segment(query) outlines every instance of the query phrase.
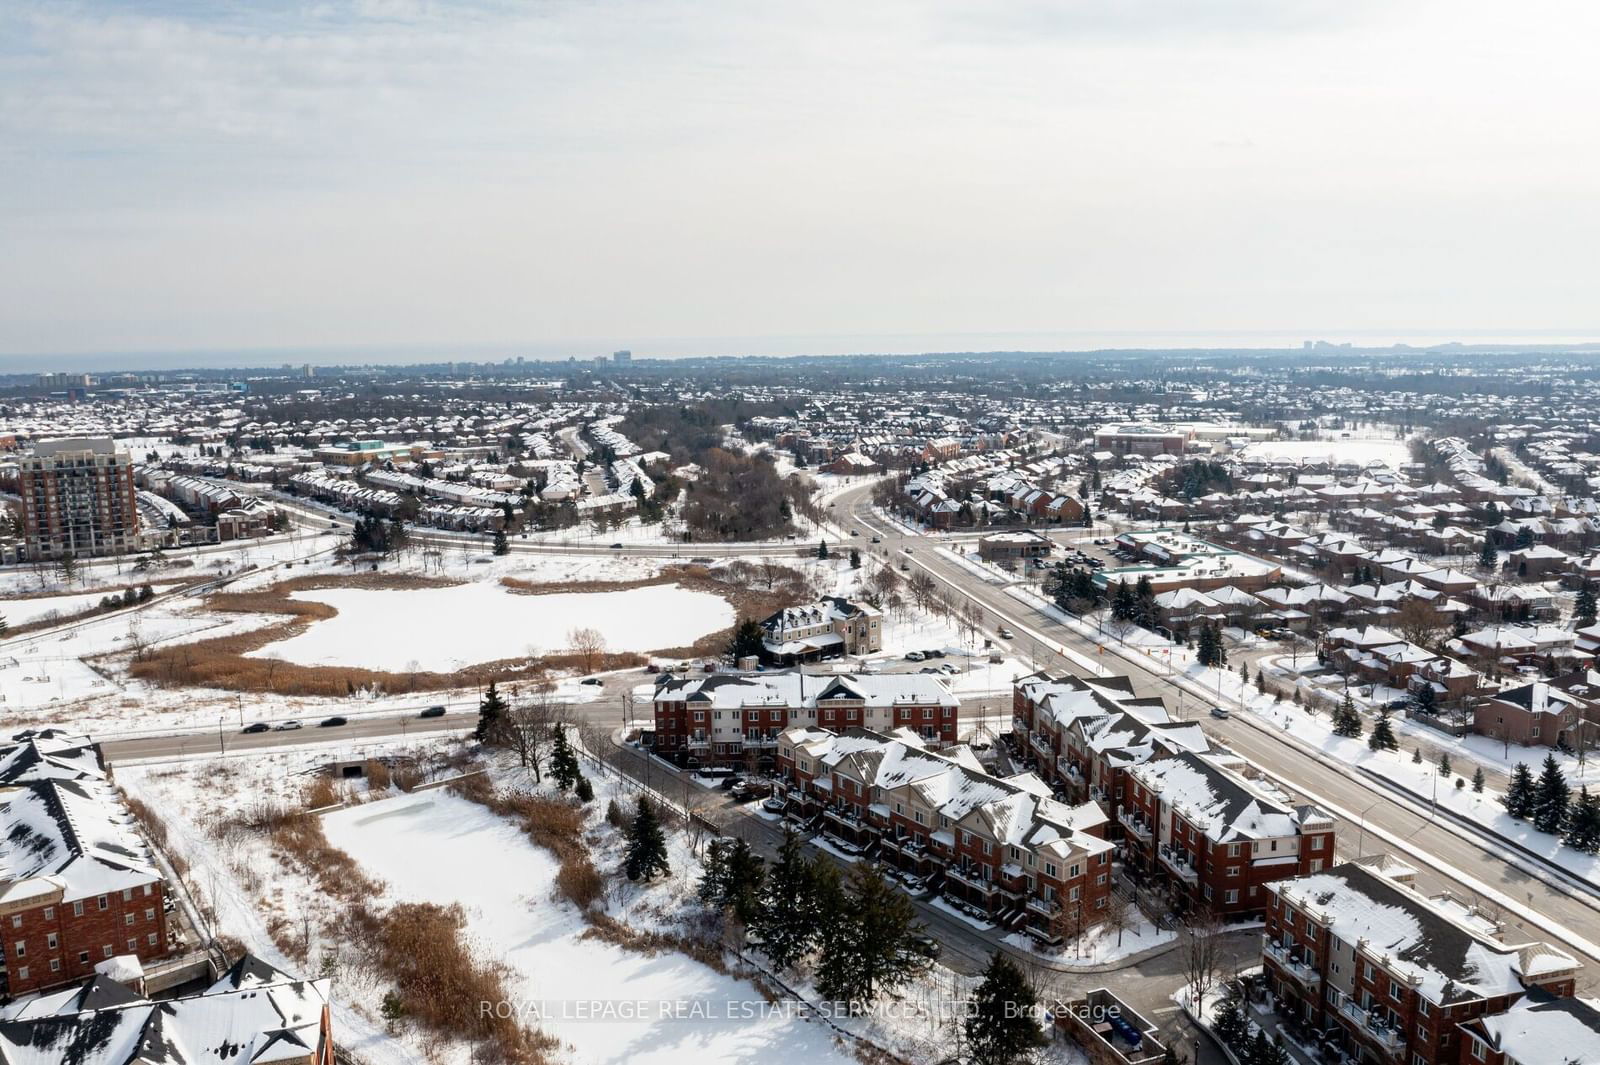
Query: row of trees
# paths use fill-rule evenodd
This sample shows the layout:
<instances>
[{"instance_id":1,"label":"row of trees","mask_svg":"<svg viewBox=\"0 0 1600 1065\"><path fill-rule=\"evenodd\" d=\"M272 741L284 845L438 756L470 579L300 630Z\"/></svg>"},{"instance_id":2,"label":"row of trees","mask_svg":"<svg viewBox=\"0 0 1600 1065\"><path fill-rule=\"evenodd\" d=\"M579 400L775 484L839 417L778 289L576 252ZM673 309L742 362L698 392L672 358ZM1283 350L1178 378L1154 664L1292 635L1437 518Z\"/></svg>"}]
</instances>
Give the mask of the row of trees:
<instances>
[{"instance_id":1,"label":"row of trees","mask_svg":"<svg viewBox=\"0 0 1600 1065\"><path fill-rule=\"evenodd\" d=\"M1514 767L1503 802L1508 814L1514 818L1528 821L1541 832L1561 835L1565 844L1585 854L1600 853L1600 797L1592 796L1584 786L1575 797L1554 754L1549 754L1536 781L1527 764L1520 762Z\"/></svg>"}]
</instances>

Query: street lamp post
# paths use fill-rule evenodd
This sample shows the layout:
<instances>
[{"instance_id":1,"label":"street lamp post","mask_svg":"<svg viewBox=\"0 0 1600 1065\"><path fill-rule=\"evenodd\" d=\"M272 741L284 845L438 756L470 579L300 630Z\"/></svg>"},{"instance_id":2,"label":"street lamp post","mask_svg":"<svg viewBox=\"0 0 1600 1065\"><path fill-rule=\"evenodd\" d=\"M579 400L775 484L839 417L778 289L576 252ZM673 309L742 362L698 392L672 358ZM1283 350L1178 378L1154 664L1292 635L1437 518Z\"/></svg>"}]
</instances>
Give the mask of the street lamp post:
<instances>
[{"instance_id":1,"label":"street lamp post","mask_svg":"<svg viewBox=\"0 0 1600 1065\"><path fill-rule=\"evenodd\" d=\"M1364 850L1364 824L1367 813L1382 800L1377 800L1372 803L1362 811L1360 815L1358 839L1358 858L1362 857Z\"/></svg>"}]
</instances>

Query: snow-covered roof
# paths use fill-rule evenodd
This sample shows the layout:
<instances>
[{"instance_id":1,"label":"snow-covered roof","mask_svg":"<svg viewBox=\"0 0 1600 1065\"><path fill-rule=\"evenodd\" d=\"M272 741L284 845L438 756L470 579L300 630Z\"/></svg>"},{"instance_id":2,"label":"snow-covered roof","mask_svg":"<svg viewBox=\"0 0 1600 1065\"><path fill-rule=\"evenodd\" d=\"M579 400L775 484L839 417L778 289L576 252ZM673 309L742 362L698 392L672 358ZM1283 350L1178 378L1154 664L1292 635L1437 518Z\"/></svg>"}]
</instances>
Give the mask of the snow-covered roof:
<instances>
[{"instance_id":1,"label":"snow-covered roof","mask_svg":"<svg viewBox=\"0 0 1600 1065\"><path fill-rule=\"evenodd\" d=\"M959 702L937 675L918 673L876 674L802 674L797 671L750 674L725 673L699 677L669 677L659 682L653 697L656 703L684 703L698 708L731 709L775 707L790 708L815 708L821 700L858 700L866 707L888 707L898 705L932 705L956 707Z\"/></svg>"}]
</instances>

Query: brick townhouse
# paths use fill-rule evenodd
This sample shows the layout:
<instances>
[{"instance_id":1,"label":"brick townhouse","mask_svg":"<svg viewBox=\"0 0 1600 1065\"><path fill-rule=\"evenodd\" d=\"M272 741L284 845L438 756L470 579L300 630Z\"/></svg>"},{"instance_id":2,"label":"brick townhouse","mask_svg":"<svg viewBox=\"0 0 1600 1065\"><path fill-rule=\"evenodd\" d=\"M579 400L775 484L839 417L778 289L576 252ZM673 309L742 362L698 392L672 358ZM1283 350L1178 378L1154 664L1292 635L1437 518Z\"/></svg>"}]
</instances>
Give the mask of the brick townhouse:
<instances>
[{"instance_id":1,"label":"brick townhouse","mask_svg":"<svg viewBox=\"0 0 1600 1065\"><path fill-rule=\"evenodd\" d=\"M28 996L0 1007L0 1062L37 1065L49 1062L96 1065L334 1065L335 1058L330 1016L330 981L298 979L247 955L203 991L155 1002L148 999L137 989L100 975L81 988Z\"/></svg>"},{"instance_id":2,"label":"brick townhouse","mask_svg":"<svg viewBox=\"0 0 1600 1065\"><path fill-rule=\"evenodd\" d=\"M115 956L132 955L146 961L169 953L163 880L133 822L133 816L111 788L94 750L86 742L54 731L22 735L0 748L0 964L5 994L15 995L93 977L96 964Z\"/></svg>"},{"instance_id":3,"label":"brick townhouse","mask_svg":"<svg viewBox=\"0 0 1600 1065\"><path fill-rule=\"evenodd\" d=\"M1074 807L1055 800L1043 782L1029 772L1002 779L988 774L964 744L933 750L923 738L903 729L888 733L852 727L841 732L813 726L790 729L780 737L779 772L786 784L787 813L854 849L899 871L915 891L938 892L1001 923L1049 939L1058 913L1069 930L1089 927L1104 915L1112 888L1111 844L1103 838L1104 813L1092 803Z\"/></svg>"},{"instance_id":4,"label":"brick townhouse","mask_svg":"<svg viewBox=\"0 0 1600 1065\"><path fill-rule=\"evenodd\" d=\"M1013 689L1013 738L1025 765L1030 765L1067 802L1097 801L1107 812L1112 839L1120 835L1117 821L1125 790L1125 773L1132 766L1185 751L1205 752L1210 746L1199 724L1174 720L1159 697L1136 697L1128 677L1054 677L1042 673L1020 680Z\"/></svg>"},{"instance_id":5,"label":"brick townhouse","mask_svg":"<svg viewBox=\"0 0 1600 1065\"><path fill-rule=\"evenodd\" d=\"M1546 1044L1542 1056L1526 1038L1528 1024L1562 1028L1570 1017L1558 1010L1542 1015L1547 1003L1573 994L1579 962L1545 943L1506 944L1499 939L1499 926L1448 895L1427 898L1413 889L1414 869L1380 854L1270 885L1262 952L1265 977L1281 1013L1297 1018L1350 1059L1408 1065L1497 1065L1570 1060ZM1592 1027L1594 1011L1584 1011Z\"/></svg>"},{"instance_id":6,"label":"brick townhouse","mask_svg":"<svg viewBox=\"0 0 1600 1065\"><path fill-rule=\"evenodd\" d=\"M813 725L837 731L857 727L886 731L905 728L926 739L955 743L960 704L936 674L810 674L793 671L769 673L723 673L700 677L662 677L653 693L656 752L682 766L749 765L752 760L759 769L775 766L780 734L791 727Z\"/></svg>"},{"instance_id":7,"label":"brick townhouse","mask_svg":"<svg viewBox=\"0 0 1600 1065\"><path fill-rule=\"evenodd\" d=\"M1178 909L1208 908L1227 918L1261 913L1267 905L1267 883L1321 870L1333 864L1335 833L1333 818L1313 805L1292 806L1234 769L1245 764L1234 755L1186 752L1129 769L1121 820L1128 867L1167 886Z\"/></svg>"}]
</instances>

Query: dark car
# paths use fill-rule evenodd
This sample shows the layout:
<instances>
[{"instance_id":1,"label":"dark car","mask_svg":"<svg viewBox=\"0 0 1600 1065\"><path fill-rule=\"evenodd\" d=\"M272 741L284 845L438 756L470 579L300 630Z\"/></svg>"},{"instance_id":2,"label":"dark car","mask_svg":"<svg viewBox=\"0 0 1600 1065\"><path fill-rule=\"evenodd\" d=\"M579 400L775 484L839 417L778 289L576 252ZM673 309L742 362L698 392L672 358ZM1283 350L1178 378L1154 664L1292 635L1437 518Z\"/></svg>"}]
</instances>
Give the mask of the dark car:
<instances>
[{"instance_id":1,"label":"dark car","mask_svg":"<svg viewBox=\"0 0 1600 1065\"><path fill-rule=\"evenodd\" d=\"M743 784L743 778L736 775L730 775L725 777L720 781L719 786L722 790L730 790Z\"/></svg>"},{"instance_id":2,"label":"dark car","mask_svg":"<svg viewBox=\"0 0 1600 1065\"><path fill-rule=\"evenodd\" d=\"M420 712L419 717L424 718L435 718L444 716L446 713L446 707L442 705L434 705L426 708Z\"/></svg>"},{"instance_id":3,"label":"dark car","mask_svg":"<svg viewBox=\"0 0 1600 1065\"><path fill-rule=\"evenodd\" d=\"M585 678L579 682L584 685L603 686L603 680L596 677L591 677L589 678Z\"/></svg>"},{"instance_id":4,"label":"dark car","mask_svg":"<svg viewBox=\"0 0 1600 1065\"><path fill-rule=\"evenodd\" d=\"M320 722L318 727L335 727L347 725L348 721L347 718L342 716L335 716L324 719Z\"/></svg>"},{"instance_id":5,"label":"dark car","mask_svg":"<svg viewBox=\"0 0 1600 1065\"><path fill-rule=\"evenodd\" d=\"M875 535L871 537L870 543L877 544L881 543L881 538Z\"/></svg>"},{"instance_id":6,"label":"dark car","mask_svg":"<svg viewBox=\"0 0 1600 1065\"><path fill-rule=\"evenodd\" d=\"M610 545L610 549L615 550L619 550L624 546L619 542Z\"/></svg>"},{"instance_id":7,"label":"dark car","mask_svg":"<svg viewBox=\"0 0 1600 1065\"><path fill-rule=\"evenodd\" d=\"M941 952L941 944L935 939L925 934L914 934L907 940L909 949L912 953L928 959L937 959Z\"/></svg>"},{"instance_id":8,"label":"dark car","mask_svg":"<svg viewBox=\"0 0 1600 1065\"><path fill-rule=\"evenodd\" d=\"M270 731L271 727L267 722L254 722L243 728L241 731L246 734L252 734Z\"/></svg>"}]
</instances>

